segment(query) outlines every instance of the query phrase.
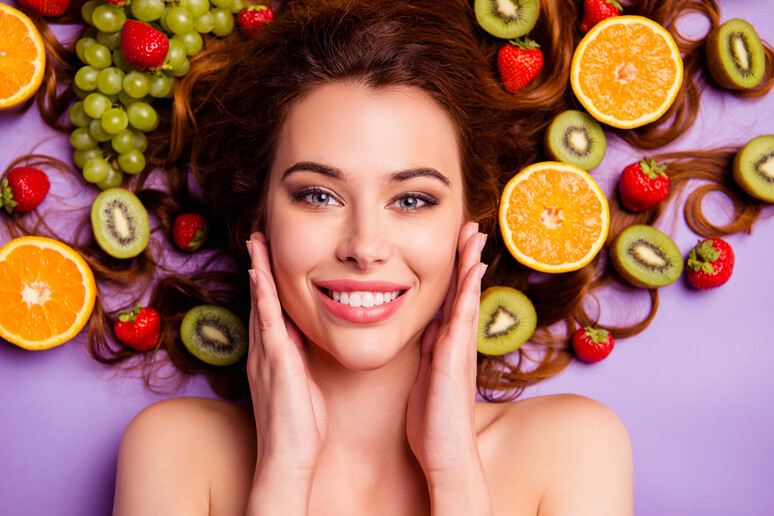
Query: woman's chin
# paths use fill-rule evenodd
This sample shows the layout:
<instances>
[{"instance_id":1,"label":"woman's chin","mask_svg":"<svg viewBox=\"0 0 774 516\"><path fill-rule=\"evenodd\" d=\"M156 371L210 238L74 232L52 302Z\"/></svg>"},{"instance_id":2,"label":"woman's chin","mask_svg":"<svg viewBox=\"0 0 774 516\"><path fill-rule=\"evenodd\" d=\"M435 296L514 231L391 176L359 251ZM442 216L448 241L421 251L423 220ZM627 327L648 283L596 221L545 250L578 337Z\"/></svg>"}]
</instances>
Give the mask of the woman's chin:
<instances>
[{"instance_id":1,"label":"woman's chin","mask_svg":"<svg viewBox=\"0 0 774 516\"><path fill-rule=\"evenodd\" d=\"M407 360L418 361L419 353L415 346L409 345L399 348L396 341L392 339L388 342L384 342L380 339L359 339L355 342L349 341L343 342L331 341L325 346L324 353L347 370L364 372L377 370L397 361L401 362L401 368Z\"/></svg>"}]
</instances>

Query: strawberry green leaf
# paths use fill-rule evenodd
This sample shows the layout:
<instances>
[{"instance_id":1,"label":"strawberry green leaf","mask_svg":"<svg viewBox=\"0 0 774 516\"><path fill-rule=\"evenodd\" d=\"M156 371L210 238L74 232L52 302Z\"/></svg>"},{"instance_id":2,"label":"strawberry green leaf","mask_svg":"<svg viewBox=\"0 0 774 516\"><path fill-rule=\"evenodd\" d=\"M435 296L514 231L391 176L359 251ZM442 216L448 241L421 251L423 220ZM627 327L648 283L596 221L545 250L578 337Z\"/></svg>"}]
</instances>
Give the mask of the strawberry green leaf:
<instances>
[{"instance_id":1,"label":"strawberry green leaf","mask_svg":"<svg viewBox=\"0 0 774 516\"><path fill-rule=\"evenodd\" d=\"M584 327L585 335L591 338L594 343L604 343L608 342L609 331L590 327Z\"/></svg>"}]
</instances>

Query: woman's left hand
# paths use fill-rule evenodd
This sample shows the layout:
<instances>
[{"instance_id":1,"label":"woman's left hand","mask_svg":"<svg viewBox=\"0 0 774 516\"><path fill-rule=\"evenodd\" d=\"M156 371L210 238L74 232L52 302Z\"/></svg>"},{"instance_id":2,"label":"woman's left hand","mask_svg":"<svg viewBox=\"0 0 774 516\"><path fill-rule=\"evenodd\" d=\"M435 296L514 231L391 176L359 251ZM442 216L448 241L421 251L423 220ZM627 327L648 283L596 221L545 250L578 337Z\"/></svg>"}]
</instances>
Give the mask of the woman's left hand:
<instances>
[{"instance_id":1,"label":"woman's left hand","mask_svg":"<svg viewBox=\"0 0 774 516\"><path fill-rule=\"evenodd\" d=\"M478 232L478 223L467 223L461 228L457 252L457 267L442 309L442 318L431 321L424 334L421 346L421 359L417 380L409 396L407 415L407 434L409 443L427 478L434 514L491 514L491 504L476 440L475 409L477 349L476 344L481 286L481 278L487 266L479 260L487 236Z\"/></svg>"}]
</instances>

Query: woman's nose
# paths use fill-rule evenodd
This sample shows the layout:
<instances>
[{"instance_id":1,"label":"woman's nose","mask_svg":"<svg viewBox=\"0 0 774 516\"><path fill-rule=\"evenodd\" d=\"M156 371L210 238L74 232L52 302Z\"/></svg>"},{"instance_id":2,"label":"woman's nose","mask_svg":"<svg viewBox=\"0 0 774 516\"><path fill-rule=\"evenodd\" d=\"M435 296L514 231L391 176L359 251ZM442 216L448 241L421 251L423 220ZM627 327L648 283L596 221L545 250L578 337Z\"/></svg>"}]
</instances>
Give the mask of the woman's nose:
<instances>
[{"instance_id":1,"label":"woman's nose","mask_svg":"<svg viewBox=\"0 0 774 516\"><path fill-rule=\"evenodd\" d=\"M360 210L353 211L347 219L339 237L339 244L337 250L337 256L340 260L354 263L359 269L367 269L381 262L385 262L389 257L392 247L390 241L390 231L380 214Z\"/></svg>"}]
</instances>

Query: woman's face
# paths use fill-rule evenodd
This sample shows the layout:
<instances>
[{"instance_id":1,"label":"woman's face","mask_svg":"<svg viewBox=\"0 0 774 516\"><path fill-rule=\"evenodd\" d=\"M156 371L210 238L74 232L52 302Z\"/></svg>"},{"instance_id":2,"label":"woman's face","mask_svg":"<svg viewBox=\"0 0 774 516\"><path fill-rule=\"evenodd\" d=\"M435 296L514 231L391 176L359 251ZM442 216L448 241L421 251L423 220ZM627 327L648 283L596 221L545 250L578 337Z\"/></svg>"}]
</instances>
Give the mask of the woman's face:
<instances>
[{"instance_id":1,"label":"woman's face","mask_svg":"<svg viewBox=\"0 0 774 516\"><path fill-rule=\"evenodd\" d=\"M458 233L464 221L462 175L454 127L443 109L423 90L402 86L377 91L352 81L323 85L294 105L284 128L270 175L266 233L269 243L274 275L282 305L310 343L317 345L352 370L371 370L383 366L420 339L423 330L440 307L448 288L455 262Z\"/></svg>"}]
</instances>

